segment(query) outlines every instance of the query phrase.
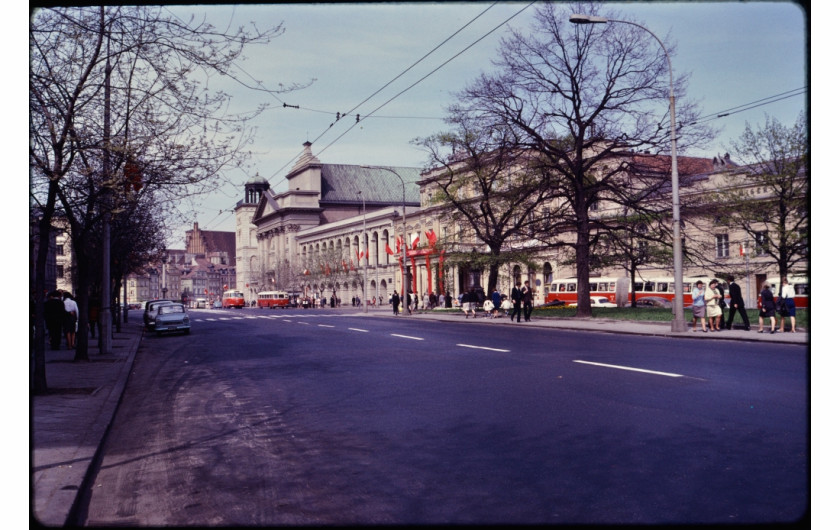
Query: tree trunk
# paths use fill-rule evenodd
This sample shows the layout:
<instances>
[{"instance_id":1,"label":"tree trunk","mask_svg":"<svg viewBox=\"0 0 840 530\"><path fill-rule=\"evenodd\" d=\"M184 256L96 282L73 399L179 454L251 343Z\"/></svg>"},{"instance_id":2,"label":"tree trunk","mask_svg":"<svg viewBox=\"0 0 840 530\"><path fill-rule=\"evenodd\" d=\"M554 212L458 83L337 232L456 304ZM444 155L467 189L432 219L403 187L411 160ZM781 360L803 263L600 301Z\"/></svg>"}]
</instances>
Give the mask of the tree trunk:
<instances>
[{"instance_id":1,"label":"tree trunk","mask_svg":"<svg viewBox=\"0 0 840 530\"><path fill-rule=\"evenodd\" d=\"M45 395L48 390L45 368L45 330L43 301L46 284L46 264L49 248L50 234L52 230L52 220L54 213L58 187L56 181L50 180L48 188L48 197L38 225L38 250L36 258L36 265L34 282L35 316L35 326L32 351L33 359L33 374L32 387L34 395Z\"/></svg>"}]
</instances>

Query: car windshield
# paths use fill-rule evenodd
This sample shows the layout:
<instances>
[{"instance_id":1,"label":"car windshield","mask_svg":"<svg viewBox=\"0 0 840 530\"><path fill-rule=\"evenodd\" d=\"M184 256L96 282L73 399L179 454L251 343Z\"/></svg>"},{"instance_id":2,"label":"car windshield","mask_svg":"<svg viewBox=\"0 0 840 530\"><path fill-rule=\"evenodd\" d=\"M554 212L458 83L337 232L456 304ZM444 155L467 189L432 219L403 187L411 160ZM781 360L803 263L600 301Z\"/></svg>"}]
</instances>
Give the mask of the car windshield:
<instances>
[{"instance_id":1,"label":"car windshield","mask_svg":"<svg viewBox=\"0 0 840 530\"><path fill-rule=\"evenodd\" d=\"M185 312L183 306L179 305L173 305L164 305L160 307L160 314L183 313Z\"/></svg>"}]
</instances>

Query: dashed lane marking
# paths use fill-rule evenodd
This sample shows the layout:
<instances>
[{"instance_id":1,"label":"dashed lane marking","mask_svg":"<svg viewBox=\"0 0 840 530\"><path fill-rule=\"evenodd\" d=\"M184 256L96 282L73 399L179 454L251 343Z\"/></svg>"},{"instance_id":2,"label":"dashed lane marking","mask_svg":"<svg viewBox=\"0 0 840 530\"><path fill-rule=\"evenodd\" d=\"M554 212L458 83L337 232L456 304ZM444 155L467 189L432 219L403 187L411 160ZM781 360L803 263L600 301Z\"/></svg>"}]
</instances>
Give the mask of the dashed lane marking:
<instances>
[{"instance_id":1,"label":"dashed lane marking","mask_svg":"<svg viewBox=\"0 0 840 530\"><path fill-rule=\"evenodd\" d=\"M396 334L391 334L391 336L408 339L421 341L425 340L425 339L418 337Z\"/></svg>"},{"instance_id":2,"label":"dashed lane marking","mask_svg":"<svg viewBox=\"0 0 840 530\"><path fill-rule=\"evenodd\" d=\"M464 344L456 344L457 346L462 347L474 349L478 349L499 352L503 352L508 353L512 350L494 348L474 345Z\"/></svg>"},{"instance_id":3,"label":"dashed lane marking","mask_svg":"<svg viewBox=\"0 0 840 530\"><path fill-rule=\"evenodd\" d=\"M665 372L642 369L624 366L607 364L601 363L591 362L580 360L576 360L572 362L596 366L625 370L645 373L664 376L669 377L685 377L681 374L677 374Z\"/></svg>"}]
</instances>

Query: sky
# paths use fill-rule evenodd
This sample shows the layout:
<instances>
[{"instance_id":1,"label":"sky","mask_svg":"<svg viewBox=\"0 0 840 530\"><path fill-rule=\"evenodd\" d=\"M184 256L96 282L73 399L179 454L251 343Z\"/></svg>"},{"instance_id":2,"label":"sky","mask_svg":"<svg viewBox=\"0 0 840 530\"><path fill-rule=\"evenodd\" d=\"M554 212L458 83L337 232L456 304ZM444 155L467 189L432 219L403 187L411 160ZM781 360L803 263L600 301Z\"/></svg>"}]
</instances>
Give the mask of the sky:
<instances>
[{"instance_id":1,"label":"sky","mask_svg":"<svg viewBox=\"0 0 840 530\"><path fill-rule=\"evenodd\" d=\"M244 194L243 183L256 174L268 179L275 192L285 191L285 176L301 153L303 142L312 141L312 152L324 163L423 167L427 155L410 141L446 129L442 120L454 94L483 72L492 72L500 38L512 28L527 28L537 7L528 2L490 3L398 3L296 4L173 6L166 8L179 18L204 17L219 28L253 23L262 29L282 22L286 31L267 45L253 46L235 71L245 79L256 79L268 87L311 83L305 88L276 96L244 90L232 84L220 84L232 93L232 109L254 109L259 102L271 107L251 124L257 128L251 167L226 173L229 184L206 196L183 204L184 211L205 230L235 230L233 207ZM688 98L699 102L703 117L729 113L726 117L711 119L710 124L721 129L721 135L704 151L685 153L695 156L723 155L746 125L763 126L767 114L788 125L808 106L804 92L808 84L807 20L803 11L794 2L682 2L623 2L604 6L640 23L661 39L669 38L677 44L677 53L671 57L675 75L690 74ZM183 234L191 224L173 230L173 246L183 246ZM408 68L441 44L439 48L415 66ZM336 113L348 114L336 122ZM363 119L355 124L357 112Z\"/></svg>"}]
</instances>

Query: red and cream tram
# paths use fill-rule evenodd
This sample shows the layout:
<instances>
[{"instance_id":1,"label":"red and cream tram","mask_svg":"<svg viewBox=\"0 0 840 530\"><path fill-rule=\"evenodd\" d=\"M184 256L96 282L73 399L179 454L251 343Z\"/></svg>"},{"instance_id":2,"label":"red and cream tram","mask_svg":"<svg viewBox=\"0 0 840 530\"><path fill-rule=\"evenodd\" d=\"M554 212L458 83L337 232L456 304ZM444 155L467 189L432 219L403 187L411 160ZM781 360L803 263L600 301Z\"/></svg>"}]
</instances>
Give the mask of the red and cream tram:
<instances>
[{"instance_id":1,"label":"red and cream tram","mask_svg":"<svg viewBox=\"0 0 840 530\"><path fill-rule=\"evenodd\" d=\"M257 293L257 306L260 308L285 308L289 306L290 300L288 293L281 291L266 291Z\"/></svg>"},{"instance_id":2,"label":"red and cream tram","mask_svg":"<svg viewBox=\"0 0 840 530\"><path fill-rule=\"evenodd\" d=\"M234 307L239 308L243 308L245 304L244 294L240 291L236 290L228 290L223 293L222 298L222 307L225 308Z\"/></svg>"}]
</instances>

